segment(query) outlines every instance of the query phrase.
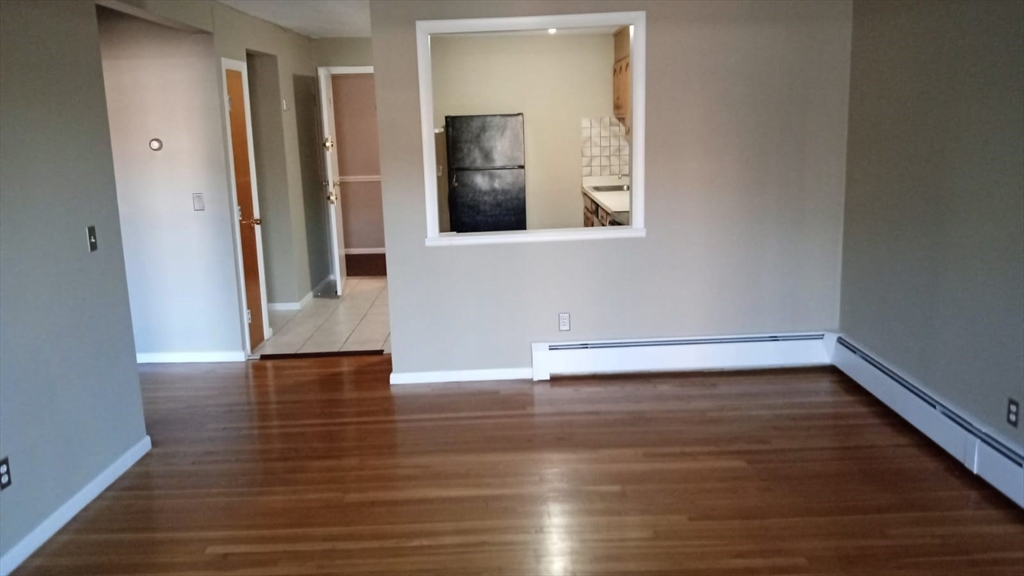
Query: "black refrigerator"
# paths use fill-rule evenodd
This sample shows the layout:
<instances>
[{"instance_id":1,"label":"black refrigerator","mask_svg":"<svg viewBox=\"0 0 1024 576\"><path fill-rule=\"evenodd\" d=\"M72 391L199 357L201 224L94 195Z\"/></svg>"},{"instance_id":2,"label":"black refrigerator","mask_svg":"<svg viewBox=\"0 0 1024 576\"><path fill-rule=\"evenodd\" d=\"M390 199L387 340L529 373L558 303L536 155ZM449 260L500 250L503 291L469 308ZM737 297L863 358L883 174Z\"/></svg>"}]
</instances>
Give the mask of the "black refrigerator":
<instances>
[{"instance_id":1,"label":"black refrigerator","mask_svg":"<svg viewBox=\"0 0 1024 576\"><path fill-rule=\"evenodd\" d=\"M524 122L522 113L501 115L445 116L445 124L448 171L448 200L451 232L476 232L526 229Z\"/></svg>"}]
</instances>

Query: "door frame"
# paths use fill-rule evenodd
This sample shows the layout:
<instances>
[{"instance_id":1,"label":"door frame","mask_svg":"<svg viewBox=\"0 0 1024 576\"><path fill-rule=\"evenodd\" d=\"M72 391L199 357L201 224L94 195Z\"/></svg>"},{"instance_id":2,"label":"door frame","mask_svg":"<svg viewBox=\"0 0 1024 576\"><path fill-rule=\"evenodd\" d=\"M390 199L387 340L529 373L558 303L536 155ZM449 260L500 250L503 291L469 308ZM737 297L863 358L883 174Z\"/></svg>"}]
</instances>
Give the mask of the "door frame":
<instances>
[{"instance_id":1,"label":"door frame","mask_svg":"<svg viewBox=\"0 0 1024 576\"><path fill-rule=\"evenodd\" d=\"M327 100L327 87L331 87L331 79L332 75L353 74L374 74L373 66L317 67L322 126L323 134L331 134L335 132L334 127L328 125L328 107L332 108L330 118L334 118L333 111L333 88L331 92L331 102ZM342 294L344 281L341 277L341 270L345 269L344 260L347 250L344 246L343 227L341 209L341 198L339 193L335 210L335 218L329 218L329 228L332 260L331 268L338 296ZM329 186L334 187L333 182L341 179L340 175L333 175L328 174ZM329 161L325 168L330 171Z\"/></svg>"},{"instance_id":2,"label":"door frame","mask_svg":"<svg viewBox=\"0 0 1024 576\"><path fill-rule=\"evenodd\" d=\"M246 315L246 310L250 309L245 291L244 268L242 255L241 230L238 216L239 208L233 160L233 144L230 125L230 108L226 75L227 70L239 71L242 75L247 137L254 218L260 218L251 114L251 103L248 85L247 62L226 58L221 58L220 82L222 89L223 110L226 150L228 161L228 173L230 192L232 229L235 247L236 273L236 282L240 300L239 317L240 327L243 334L245 351L247 358L252 352ZM256 235L257 261L259 276L264 334L264 342L273 335L269 320L262 238L262 227Z\"/></svg>"}]
</instances>

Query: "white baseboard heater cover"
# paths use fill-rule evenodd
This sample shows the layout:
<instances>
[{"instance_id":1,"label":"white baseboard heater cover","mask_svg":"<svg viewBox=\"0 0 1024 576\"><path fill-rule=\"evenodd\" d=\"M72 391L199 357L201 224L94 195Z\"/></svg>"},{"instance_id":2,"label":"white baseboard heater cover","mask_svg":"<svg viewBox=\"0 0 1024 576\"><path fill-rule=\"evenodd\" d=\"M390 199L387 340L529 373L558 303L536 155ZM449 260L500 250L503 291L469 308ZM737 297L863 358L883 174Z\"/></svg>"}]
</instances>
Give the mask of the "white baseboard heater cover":
<instances>
[{"instance_id":1,"label":"white baseboard heater cover","mask_svg":"<svg viewBox=\"0 0 1024 576\"><path fill-rule=\"evenodd\" d=\"M623 340L567 343L533 343L533 380L548 380L553 375L572 375L678 371L751 369L829 365L835 335L818 331L814 333L696 338Z\"/></svg>"},{"instance_id":2,"label":"white baseboard heater cover","mask_svg":"<svg viewBox=\"0 0 1024 576\"><path fill-rule=\"evenodd\" d=\"M1007 444L988 432L981 426L967 419L923 388L900 375L843 337L838 337L833 358L833 364L970 469L1020 506L1024 508L1024 455L1018 454Z\"/></svg>"}]
</instances>

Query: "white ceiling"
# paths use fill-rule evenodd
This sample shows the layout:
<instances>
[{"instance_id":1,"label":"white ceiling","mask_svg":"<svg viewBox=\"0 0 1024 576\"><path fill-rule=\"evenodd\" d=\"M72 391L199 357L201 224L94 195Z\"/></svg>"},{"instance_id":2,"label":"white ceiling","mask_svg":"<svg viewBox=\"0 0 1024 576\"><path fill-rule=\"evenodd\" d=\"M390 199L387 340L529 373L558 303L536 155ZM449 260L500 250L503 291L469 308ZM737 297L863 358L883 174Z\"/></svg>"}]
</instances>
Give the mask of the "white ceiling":
<instances>
[{"instance_id":1,"label":"white ceiling","mask_svg":"<svg viewBox=\"0 0 1024 576\"><path fill-rule=\"evenodd\" d=\"M341 37L367 37L371 36L369 0L218 0L222 3L240 11L273 23L285 28L313 38Z\"/></svg>"}]
</instances>

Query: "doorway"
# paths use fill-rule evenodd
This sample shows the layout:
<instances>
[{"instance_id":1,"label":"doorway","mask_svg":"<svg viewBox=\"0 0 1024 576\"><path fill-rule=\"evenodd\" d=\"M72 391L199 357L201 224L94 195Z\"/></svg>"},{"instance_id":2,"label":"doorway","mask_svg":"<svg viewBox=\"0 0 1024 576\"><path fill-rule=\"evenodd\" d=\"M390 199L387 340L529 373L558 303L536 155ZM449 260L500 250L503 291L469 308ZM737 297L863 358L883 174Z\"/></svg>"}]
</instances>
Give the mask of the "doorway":
<instances>
[{"instance_id":1,"label":"doorway","mask_svg":"<svg viewBox=\"0 0 1024 576\"><path fill-rule=\"evenodd\" d=\"M311 238L319 234L326 238L329 268L336 283L320 286L312 292L309 301L289 310L271 309L275 335L254 352L261 359L315 355L390 352L390 328L384 246L377 132L372 67L354 68L320 68L314 83L307 77L293 76L295 116L300 139L299 148L306 205L306 233ZM318 172L315 182L312 172Z\"/></svg>"},{"instance_id":2,"label":"doorway","mask_svg":"<svg viewBox=\"0 0 1024 576\"><path fill-rule=\"evenodd\" d=\"M230 168L233 186L236 220L235 226L239 261L240 275L243 281L243 305L247 326L247 350L252 351L261 345L272 333L267 312L265 280L263 266L261 225L254 160L251 113L249 103L247 68L245 62L222 58L222 68L225 90L225 106L227 110L230 150Z\"/></svg>"},{"instance_id":3,"label":"doorway","mask_svg":"<svg viewBox=\"0 0 1024 576\"><path fill-rule=\"evenodd\" d=\"M375 95L373 67L327 67L319 69L322 91L325 123L335 136L335 146L328 160L333 170L332 179L337 200L341 256L350 277L386 277L386 266Z\"/></svg>"}]
</instances>

